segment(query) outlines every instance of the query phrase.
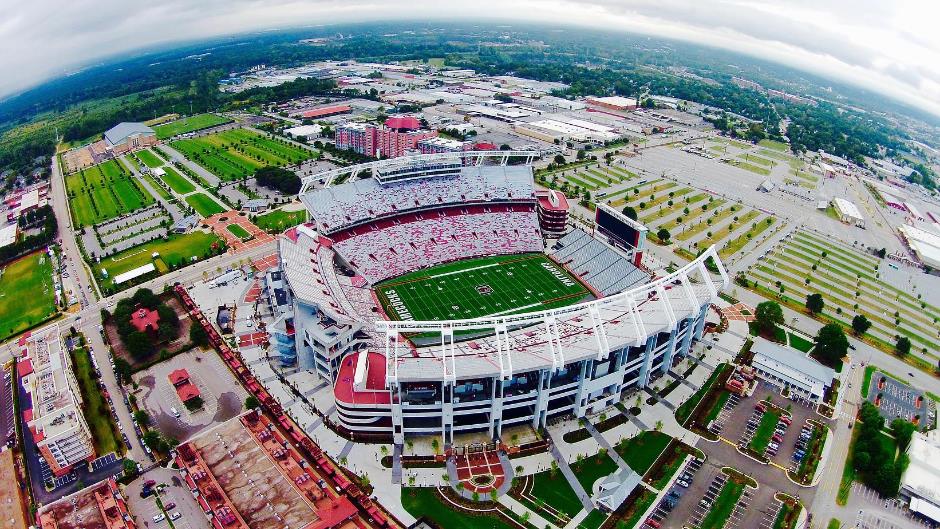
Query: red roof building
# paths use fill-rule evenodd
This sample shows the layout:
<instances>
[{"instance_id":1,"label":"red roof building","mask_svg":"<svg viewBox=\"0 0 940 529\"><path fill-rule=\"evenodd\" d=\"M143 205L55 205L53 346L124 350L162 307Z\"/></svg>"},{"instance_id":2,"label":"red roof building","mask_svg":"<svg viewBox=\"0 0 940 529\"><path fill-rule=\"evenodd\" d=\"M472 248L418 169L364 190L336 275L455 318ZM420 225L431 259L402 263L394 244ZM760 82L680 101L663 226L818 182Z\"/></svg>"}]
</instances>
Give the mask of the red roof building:
<instances>
[{"instance_id":1,"label":"red roof building","mask_svg":"<svg viewBox=\"0 0 940 529\"><path fill-rule=\"evenodd\" d=\"M197 386L190 381L190 377L187 370L183 369L178 369L171 372L168 376L169 381L174 387L181 402L185 403L200 396L200 392Z\"/></svg>"},{"instance_id":2,"label":"red roof building","mask_svg":"<svg viewBox=\"0 0 940 529\"><path fill-rule=\"evenodd\" d=\"M311 118L309 119L323 118L335 115L347 113L351 112L352 108L348 105L335 105L326 107L318 108L305 111L300 115L304 118Z\"/></svg>"},{"instance_id":3,"label":"red roof building","mask_svg":"<svg viewBox=\"0 0 940 529\"><path fill-rule=\"evenodd\" d=\"M393 116L386 119L385 126L390 129L403 130L417 130L421 128L421 124L417 117L411 116Z\"/></svg>"},{"instance_id":4,"label":"red roof building","mask_svg":"<svg viewBox=\"0 0 940 529\"><path fill-rule=\"evenodd\" d=\"M131 323L139 332L152 332L157 330L159 319L159 314L155 311L140 307L133 312L131 316Z\"/></svg>"}]
</instances>

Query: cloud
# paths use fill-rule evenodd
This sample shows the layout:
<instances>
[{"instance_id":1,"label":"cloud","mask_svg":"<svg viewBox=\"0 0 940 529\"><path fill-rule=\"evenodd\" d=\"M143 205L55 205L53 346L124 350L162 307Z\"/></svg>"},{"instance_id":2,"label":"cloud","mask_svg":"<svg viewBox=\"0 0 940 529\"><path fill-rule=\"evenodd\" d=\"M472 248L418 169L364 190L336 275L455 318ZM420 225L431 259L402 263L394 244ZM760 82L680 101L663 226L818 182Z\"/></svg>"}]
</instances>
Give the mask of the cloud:
<instances>
[{"instance_id":1,"label":"cloud","mask_svg":"<svg viewBox=\"0 0 940 529\"><path fill-rule=\"evenodd\" d=\"M70 68L113 55L150 46L259 29L290 27L311 24L418 18L478 19L482 14L504 20L583 25L671 38L743 52L882 93L940 115L940 34L933 26L940 17L940 3L930 0L716 0L516 0L508 3L489 0L439 2L428 0L343 0L166 0L156 3L138 3L114 0L38 0L7 6L0 21L0 67L15 74L0 77L0 97L68 72Z\"/></svg>"}]
</instances>

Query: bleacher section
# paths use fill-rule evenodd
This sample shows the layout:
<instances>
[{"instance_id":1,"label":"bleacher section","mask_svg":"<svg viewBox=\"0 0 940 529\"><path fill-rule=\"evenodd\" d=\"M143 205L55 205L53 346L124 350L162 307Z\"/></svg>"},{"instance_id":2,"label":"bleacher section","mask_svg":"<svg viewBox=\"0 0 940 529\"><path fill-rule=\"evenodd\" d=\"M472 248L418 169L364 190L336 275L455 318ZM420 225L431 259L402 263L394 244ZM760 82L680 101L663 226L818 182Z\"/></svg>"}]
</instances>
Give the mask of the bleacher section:
<instances>
[{"instance_id":1,"label":"bleacher section","mask_svg":"<svg viewBox=\"0 0 940 529\"><path fill-rule=\"evenodd\" d=\"M409 214L379 221L335 234L333 248L361 275L372 284L412 271L450 261L486 255L541 252L543 248L534 205L502 204L490 206L460 206L427 212Z\"/></svg>"},{"instance_id":2,"label":"bleacher section","mask_svg":"<svg viewBox=\"0 0 940 529\"><path fill-rule=\"evenodd\" d=\"M413 179L381 185L373 178L352 181L333 187L315 190L301 196L302 200L316 222L317 229L322 233L327 234L379 218L396 215L411 211L457 204L517 201L535 201L531 170L529 166L474 166L461 168L460 173L455 175Z\"/></svg>"},{"instance_id":3,"label":"bleacher section","mask_svg":"<svg viewBox=\"0 0 940 529\"><path fill-rule=\"evenodd\" d=\"M634 286L649 281L649 276L635 266L623 255L579 229L574 229L558 241L557 248L553 254L554 259L594 287L596 291L606 296L621 292Z\"/></svg>"}]
</instances>

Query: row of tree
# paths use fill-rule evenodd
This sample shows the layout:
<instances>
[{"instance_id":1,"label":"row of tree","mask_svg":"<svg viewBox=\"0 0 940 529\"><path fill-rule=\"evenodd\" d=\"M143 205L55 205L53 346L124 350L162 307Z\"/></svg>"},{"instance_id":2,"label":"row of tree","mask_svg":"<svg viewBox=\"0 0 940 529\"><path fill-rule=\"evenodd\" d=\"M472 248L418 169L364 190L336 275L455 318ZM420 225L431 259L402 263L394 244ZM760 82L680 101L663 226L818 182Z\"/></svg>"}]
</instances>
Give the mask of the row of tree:
<instances>
[{"instance_id":1,"label":"row of tree","mask_svg":"<svg viewBox=\"0 0 940 529\"><path fill-rule=\"evenodd\" d=\"M856 438L852 451L852 463L862 482L878 492L884 497L896 497L899 491L901 478L909 463L909 458L905 452L916 429L915 425L902 419L895 419L889 427L894 440L890 441L883 431L885 420L880 414L877 407L865 400L859 413Z\"/></svg>"}]
</instances>

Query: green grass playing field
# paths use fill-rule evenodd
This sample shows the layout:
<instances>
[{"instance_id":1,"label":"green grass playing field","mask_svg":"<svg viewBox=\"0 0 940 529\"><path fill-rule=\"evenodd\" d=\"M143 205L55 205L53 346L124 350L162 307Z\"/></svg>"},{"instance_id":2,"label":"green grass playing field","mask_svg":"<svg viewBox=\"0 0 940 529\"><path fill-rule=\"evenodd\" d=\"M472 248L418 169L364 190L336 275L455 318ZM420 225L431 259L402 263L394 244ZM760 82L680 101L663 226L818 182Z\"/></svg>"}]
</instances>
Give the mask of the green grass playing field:
<instances>
[{"instance_id":1,"label":"green grass playing field","mask_svg":"<svg viewBox=\"0 0 940 529\"><path fill-rule=\"evenodd\" d=\"M200 130L230 122L230 119L213 114L200 114L193 116L184 118L165 124L153 127L159 140L166 139L178 135Z\"/></svg>"},{"instance_id":2,"label":"green grass playing field","mask_svg":"<svg viewBox=\"0 0 940 529\"><path fill-rule=\"evenodd\" d=\"M190 160L200 165L225 181L240 179L250 176L259 168L269 166L282 167L298 163L318 156L314 152L297 146L282 139L272 138L244 129L233 129L197 138L172 141L172 147L182 153Z\"/></svg>"},{"instance_id":3,"label":"green grass playing field","mask_svg":"<svg viewBox=\"0 0 940 529\"><path fill-rule=\"evenodd\" d=\"M39 251L11 262L4 267L0 276L0 339L4 339L43 321L56 312L52 272L52 265L47 254L43 251Z\"/></svg>"},{"instance_id":4,"label":"green grass playing field","mask_svg":"<svg viewBox=\"0 0 940 529\"><path fill-rule=\"evenodd\" d=\"M388 316L393 319L428 321L471 318L532 312L570 305L591 296L590 291L561 267L542 254L526 254L478 258L450 263L403 275L376 285L376 292Z\"/></svg>"},{"instance_id":5,"label":"green grass playing field","mask_svg":"<svg viewBox=\"0 0 940 529\"><path fill-rule=\"evenodd\" d=\"M115 160L109 160L100 164L66 176L66 188L74 220L77 227L93 225L152 204L155 200L130 174L127 169Z\"/></svg>"},{"instance_id":6,"label":"green grass playing field","mask_svg":"<svg viewBox=\"0 0 940 529\"><path fill-rule=\"evenodd\" d=\"M149 150L141 150L136 153L137 157L147 166L152 169L162 166L165 162L153 152Z\"/></svg>"},{"instance_id":7,"label":"green grass playing field","mask_svg":"<svg viewBox=\"0 0 940 529\"><path fill-rule=\"evenodd\" d=\"M203 218L210 217L211 215L225 211L217 202L213 200L207 195L203 193L195 193L185 197L185 201Z\"/></svg>"},{"instance_id":8,"label":"green grass playing field","mask_svg":"<svg viewBox=\"0 0 940 529\"><path fill-rule=\"evenodd\" d=\"M221 243L221 239L213 234L197 231L186 234L171 234L165 239L157 239L131 248L105 258L92 266L101 287L106 290L111 289L120 290L120 286L114 284L113 279L116 275L132 270L148 263L153 262L159 274L167 273L172 265L184 265L190 263L193 257L200 259L205 258L207 253L211 252L213 245ZM151 257L154 251L160 255L156 260ZM106 270L108 278L103 274Z\"/></svg>"}]
</instances>

